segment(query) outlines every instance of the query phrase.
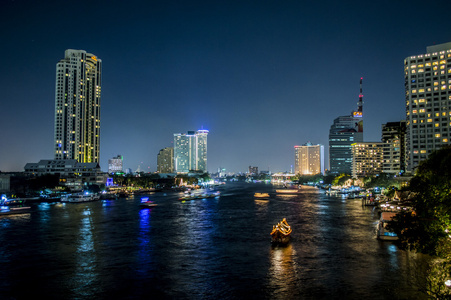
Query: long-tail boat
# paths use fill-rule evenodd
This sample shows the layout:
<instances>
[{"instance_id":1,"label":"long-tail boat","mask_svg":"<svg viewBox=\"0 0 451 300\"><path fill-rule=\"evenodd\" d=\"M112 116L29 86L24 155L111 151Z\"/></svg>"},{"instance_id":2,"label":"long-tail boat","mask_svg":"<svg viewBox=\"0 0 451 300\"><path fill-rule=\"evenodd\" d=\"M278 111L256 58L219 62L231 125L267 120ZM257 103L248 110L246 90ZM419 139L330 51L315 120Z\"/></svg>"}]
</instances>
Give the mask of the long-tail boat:
<instances>
[{"instance_id":1,"label":"long-tail boat","mask_svg":"<svg viewBox=\"0 0 451 300\"><path fill-rule=\"evenodd\" d=\"M291 227L287 222L285 218L283 218L283 220L276 225L273 225L273 229L271 233L272 241L273 244L287 244L290 240L290 236L292 231Z\"/></svg>"}]
</instances>

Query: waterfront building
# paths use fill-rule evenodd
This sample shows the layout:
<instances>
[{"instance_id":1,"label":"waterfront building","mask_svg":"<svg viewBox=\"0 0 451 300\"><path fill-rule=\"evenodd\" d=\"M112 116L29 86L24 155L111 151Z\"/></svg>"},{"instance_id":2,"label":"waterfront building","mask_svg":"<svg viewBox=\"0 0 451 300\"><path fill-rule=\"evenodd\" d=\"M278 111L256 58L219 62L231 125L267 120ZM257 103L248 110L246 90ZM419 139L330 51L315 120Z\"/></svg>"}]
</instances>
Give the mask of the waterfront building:
<instances>
[{"instance_id":1,"label":"waterfront building","mask_svg":"<svg viewBox=\"0 0 451 300\"><path fill-rule=\"evenodd\" d=\"M160 150L157 156L157 172L160 173L173 173L174 171L174 148L172 147L167 147L165 148Z\"/></svg>"},{"instance_id":2,"label":"waterfront building","mask_svg":"<svg viewBox=\"0 0 451 300\"><path fill-rule=\"evenodd\" d=\"M295 146L295 174L307 175L324 174L324 145L314 145L310 143L307 143L301 146Z\"/></svg>"},{"instance_id":3,"label":"waterfront building","mask_svg":"<svg viewBox=\"0 0 451 300\"><path fill-rule=\"evenodd\" d=\"M377 174L382 173L383 169L383 165L384 143L380 142L359 142L351 145L352 157L352 177L355 178L368 176Z\"/></svg>"},{"instance_id":4,"label":"waterfront building","mask_svg":"<svg viewBox=\"0 0 451 300\"><path fill-rule=\"evenodd\" d=\"M341 173L352 174L352 156L351 145L354 143L358 143L363 142L363 105L362 82L362 77L360 80L360 89L358 107L356 111L352 111L350 115L337 117L331 127L329 133L329 172L332 174L339 174Z\"/></svg>"},{"instance_id":5,"label":"waterfront building","mask_svg":"<svg viewBox=\"0 0 451 300\"><path fill-rule=\"evenodd\" d=\"M427 47L426 53L408 57L404 60L405 82L406 108L407 146L407 171L415 171L421 161L426 160L432 152L450 144L451 132L451 42L442 44Z\"/></svg>"},{"instance_id":6,"label":"waterfront building","mask_svg":"<svg viewBox=\"0 0 451 300\"><path fill-rule=\"evenodd\" d=\"M108 160L108 173L112 174L113 173L122 173L123 171L123 157L120 155L117 156L112 158Z\"/></svg>"},{"instance_id":7,"label":"waterfront building","mask_svg":"<svg viewBox=\"0 0 451 300\"><path fill-rule=\"evenodd\" d=\"M75 159L81 163L98 163L100 150L100 109L101 87L101 60L94 55L83 50L77 50L69 49L65 51L65 57L57 63L56 70L54 142L55 159L63 160L66 159Z\"/></svg>"},{"instance_id":8,"label":"waterfront building","mask_svg":"<svg viewBox=\"0 0 451 300\"><path fill-rule=\"evenodd\" d=\"M201 129L196 132L192 131L188 131L188 133L178 133L174 134L174 162L175 172L180 173L187 173L191 171L196 171L207 172L207 136L210 131Z\"/></svg>"},{"instance_id":9,"label":"waterfront building","mask_svg":"<svg viewBox=\"0 0 451 300\"><path fill-rule=\"evenodd\" d=\"M384 143L383 166L383 172L390 174L401 174L405 173L406 169L406 120L396 122L389 122L382 125L382 142Z\"/></svg>"}]
</instances>

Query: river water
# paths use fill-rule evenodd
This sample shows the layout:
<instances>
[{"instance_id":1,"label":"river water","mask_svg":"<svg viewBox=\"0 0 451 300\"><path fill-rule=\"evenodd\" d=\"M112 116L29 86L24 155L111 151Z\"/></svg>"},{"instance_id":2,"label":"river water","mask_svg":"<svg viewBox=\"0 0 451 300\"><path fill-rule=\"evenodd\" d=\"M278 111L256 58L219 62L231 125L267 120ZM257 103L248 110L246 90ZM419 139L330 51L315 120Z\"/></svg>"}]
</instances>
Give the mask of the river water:
<instances>
[{"instance_id":1,"label":"river water","mask_svg":"<svg viewBox=\"0 0 451 300\"><path fill-rule=\"evenodd\" d=\"M262 184L230 183L222 188L220 198L185 201L178 200L180 194L159 192L148 196L159 205L150 209L139 208L140 197L84 203L36 203L31 214L0 217L0 299L29 299L30 295L41 296L45 299L331 299L421 299L422 295L415 290L412 280L416 275L416 255L400 250L390 242L379 242L374 235L379 214L371 207L362 207L360 201L329 197L320 190L308 187L299 195L278 195L271 193L269 200L255 200L254 192L274 192L274 186ZM285 217L293 230L291 243L285 247L273 247L270 242L270 230Z\"/></svg>"}]
</instances>

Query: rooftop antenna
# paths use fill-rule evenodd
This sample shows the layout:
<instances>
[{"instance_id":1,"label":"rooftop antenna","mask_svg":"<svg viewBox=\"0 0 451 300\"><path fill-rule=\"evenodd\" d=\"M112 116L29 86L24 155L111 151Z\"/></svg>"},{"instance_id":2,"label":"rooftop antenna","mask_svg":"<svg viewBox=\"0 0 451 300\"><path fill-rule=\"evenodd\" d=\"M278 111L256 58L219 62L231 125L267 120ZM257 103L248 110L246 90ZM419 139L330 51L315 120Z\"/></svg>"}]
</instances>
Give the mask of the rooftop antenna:
<instances>
[{"instance_id":1,"label":"rooftop antenna","mask_svg":"<svg viewBox=\"0 0 451 300\"><path fill-rule=\"evenodd\" d=\"M360 89L358 105L358 112L362 112L363 110L363 98L362 85L363 77L361 77L360 80Z\"/></svg>"}]
</instances>

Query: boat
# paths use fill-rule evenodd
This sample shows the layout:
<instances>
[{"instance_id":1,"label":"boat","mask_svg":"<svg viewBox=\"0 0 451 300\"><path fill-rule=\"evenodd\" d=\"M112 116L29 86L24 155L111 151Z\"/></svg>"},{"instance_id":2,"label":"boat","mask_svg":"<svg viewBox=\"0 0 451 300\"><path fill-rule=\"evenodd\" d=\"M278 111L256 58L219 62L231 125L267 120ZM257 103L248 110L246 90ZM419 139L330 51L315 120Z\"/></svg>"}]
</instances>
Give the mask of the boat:
<instances>
[{"instance_id":1,"label":"boat","mask_svg":"<svg viewBox=\"0 0 451 300\"><path fill-rule=\"evenodd\" d=\"M0 200L0 215L4 215L21 214L28 213L32 210L30 206L25 206L25 201L21 200L12 199L8 199L4 196L2 196Z\"/></svg>"},{"instance_id":2,"label":"boat","mask_svg":"<svg viewBox=\"0 0 451 300\"><path fill-rule=\"evenodd\" d=\"M376 231L377 238L380 240L398 240L398 237L396 233L388 231L387 226L387 225L392 219L396 214L396 212L382 212L381 215L380 219L377 226Z\"/></svg>"},{"instance_id":3,"label":"boat","mask_svg":"<svg viewBox=\"0 0 451 300\"><path fill-rule=\"evenodd\" d=\"M141 207L145 207L150 208L148 207L153 207L157 206L157 204L150 200L149 199L148 197L144 197L140 199L142 200L141 201L140 205Z\"/></svg>"},{"instance_id":4,"label":"boat","mask_svg":"<svg viewBox=\"0 0 451 300\"><path fill-rule=\"evenodd\" d=\"M184 201L187 200L204 199L211 198L215 198L220 196L220 192L218 191L211 193L191 193L189 192L187 193L183 196L178 199Z\"/></svg>"},{"instance_id":5,"label":"boat","mask_svg":"<svg viewBox=\"0 0 451 300\"><path fill-rule=\"evenodd\" d=\"M254 196L256 198L269 198L269 193L255 193Z\"/></svg>"},{"instance_id":6,"label":"boat","mask_svg":"<svg viewBox=\"0 0 451 300\"><path fill-rule=\"evenodd\" d=\"M272 238L272 243L275 244L286 244L290 241L291 237L291 233L292 231L291 227L287 222L285 218L283 218L283 220L276 225L273 225L273 229L271 233L270 234Z\"/></svg>"},{"instance_id":7,"label":"boat","mask_svg":"<svg viewBox=\"0 0 451 300\"><path fill-rule=\"evenodd\" d=\"M61 202L78 203L82 202L86 202L95 201L100 199L100 195L98 194L89 193L85 192L86 193L81 192L81 193L70 194L66 194L61 196Z\"/></svg>"},{"instance_id":8,"label":"boat","mask_svg":"<svg viewBox=\"0 0 451 300\"><path fill-rule=\"evenodd\" d=\"M299 189L278 189L277 188L276 193L283 194L300 194L301 192L301 190Z\"/></svg>"}]
</instances>

